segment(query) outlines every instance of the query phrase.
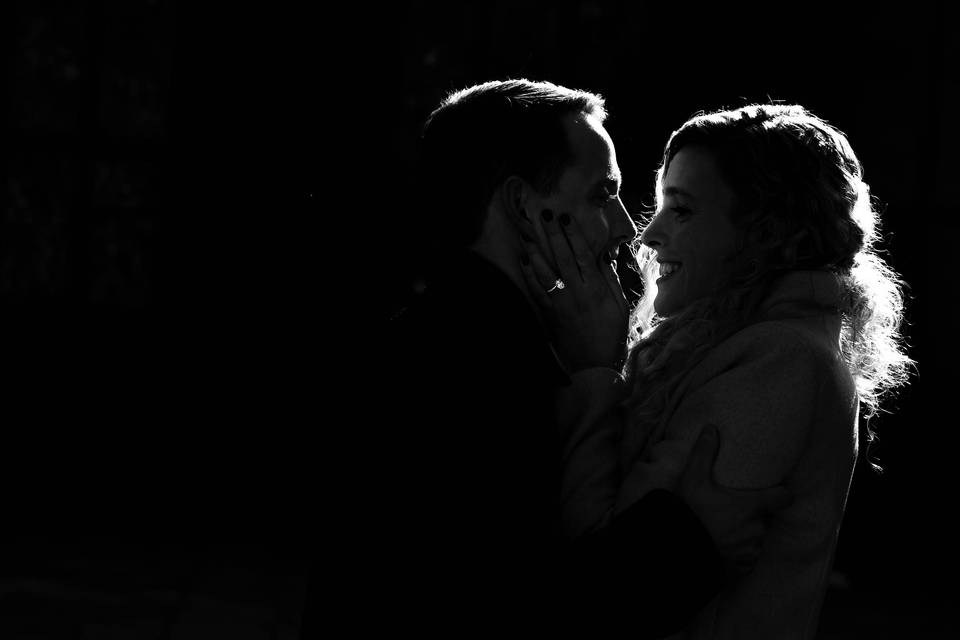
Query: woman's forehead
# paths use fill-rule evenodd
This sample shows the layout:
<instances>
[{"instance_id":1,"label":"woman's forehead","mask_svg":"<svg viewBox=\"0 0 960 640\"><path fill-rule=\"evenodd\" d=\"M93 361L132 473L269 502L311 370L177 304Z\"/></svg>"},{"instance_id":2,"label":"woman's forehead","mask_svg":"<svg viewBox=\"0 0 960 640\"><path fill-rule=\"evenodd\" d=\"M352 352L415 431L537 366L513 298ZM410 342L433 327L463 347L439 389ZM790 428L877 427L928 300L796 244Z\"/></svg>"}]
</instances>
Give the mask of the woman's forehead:
<instances>
[{"instance_id":1,"label":"woman's forehead","mask_svg":"<svg viewBox=\"0 0 960 640\"><path fill-rule=\"evenodd\" d=\"M661 187L664 196L685 197L698 200L712 200L732 198L733 192L724 180L714 155L705 148L691 146L681 148L672 158L663 176Z\"/></svg>"}]
</instances>

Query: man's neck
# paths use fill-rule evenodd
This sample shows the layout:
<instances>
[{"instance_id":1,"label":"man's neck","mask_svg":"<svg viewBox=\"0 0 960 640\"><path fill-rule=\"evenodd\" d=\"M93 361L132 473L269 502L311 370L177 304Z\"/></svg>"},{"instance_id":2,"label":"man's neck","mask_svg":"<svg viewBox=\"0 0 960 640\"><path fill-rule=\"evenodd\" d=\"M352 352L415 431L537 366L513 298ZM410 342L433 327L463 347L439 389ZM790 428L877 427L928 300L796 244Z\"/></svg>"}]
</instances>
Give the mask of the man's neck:
<instances>
[{"instance_id":1,"label":"man's neck","mask_svg":"<svg viewBox=\"0 0 960 640\"><path fill-rule=\"evenodd\" d=\"M521 291L527 302L537 315L538 320L542 320L540 311L530 293L525 279L521 269L520 256L520 247L515 244L498 239L491 240L488 235L484 235L469 249L475 253L506 275L511 282Z\"/></svg>"}]
</instances>

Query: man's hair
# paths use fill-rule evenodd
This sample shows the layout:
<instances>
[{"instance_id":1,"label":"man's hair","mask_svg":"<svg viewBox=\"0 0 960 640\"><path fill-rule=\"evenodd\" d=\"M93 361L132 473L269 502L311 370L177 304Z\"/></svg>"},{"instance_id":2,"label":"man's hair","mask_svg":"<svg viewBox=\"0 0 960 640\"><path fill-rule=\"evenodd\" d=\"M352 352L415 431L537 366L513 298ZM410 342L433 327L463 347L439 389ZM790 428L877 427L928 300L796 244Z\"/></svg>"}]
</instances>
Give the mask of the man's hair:
<instances>
[{"instance_id":1,"label":"man's hair","mask_svg":"<svg viewBox=\"0 0 960 640\"><path fill-rule=\"evenodd\" d=\"M587 113L603 122L606 116L603 98L597 94L568 88L551 83L517 79L488 82L450 93L425 121L421 140L418 185L421 220L428 242L441 250L466 248L479 236L492 195L508 176L518 176L528 181L545 196L555 189L562 171L574 159L564 124L564 118L570 114Z\"/></svg>"}]
</instances>

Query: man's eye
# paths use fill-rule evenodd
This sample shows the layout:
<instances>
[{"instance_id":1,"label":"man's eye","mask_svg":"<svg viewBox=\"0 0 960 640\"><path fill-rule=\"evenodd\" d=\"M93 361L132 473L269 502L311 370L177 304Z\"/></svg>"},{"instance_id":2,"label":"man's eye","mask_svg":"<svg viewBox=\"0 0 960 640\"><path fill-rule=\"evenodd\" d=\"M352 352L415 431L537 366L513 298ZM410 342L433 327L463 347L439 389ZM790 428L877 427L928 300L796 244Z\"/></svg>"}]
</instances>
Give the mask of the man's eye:
<instances>
[{"instance_id":1,"label":"man's eye","mask_svg":"<svg viewBox=\"0 0 960 640\"><path fill-rule=\"evenodd\" d=\"M597 202L605 206L610 203L618 199L620 195L617 193L606 193L599 195L596 199Z\"/></svg>"}]
</instances>

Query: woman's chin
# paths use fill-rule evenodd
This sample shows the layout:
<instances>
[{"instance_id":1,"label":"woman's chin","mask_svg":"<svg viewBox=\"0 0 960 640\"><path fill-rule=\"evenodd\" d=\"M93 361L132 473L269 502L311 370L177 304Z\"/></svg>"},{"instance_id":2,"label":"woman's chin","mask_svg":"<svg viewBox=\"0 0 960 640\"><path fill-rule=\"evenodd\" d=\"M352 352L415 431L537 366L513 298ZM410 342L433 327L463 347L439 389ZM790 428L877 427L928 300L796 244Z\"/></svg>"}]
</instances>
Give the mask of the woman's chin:
<instances>
[{"instance_id":1,"label":"woman's chin","mask_svg":"<svg viewBox=\"0 0 960 640\"><path fill-rule=\"evenodd\" d=\"M676 313L676 309L671 305L669 300L661 300L659 296L654 302L654 309L657 315L664 319Z\"/></svg>"}]
</instances>

